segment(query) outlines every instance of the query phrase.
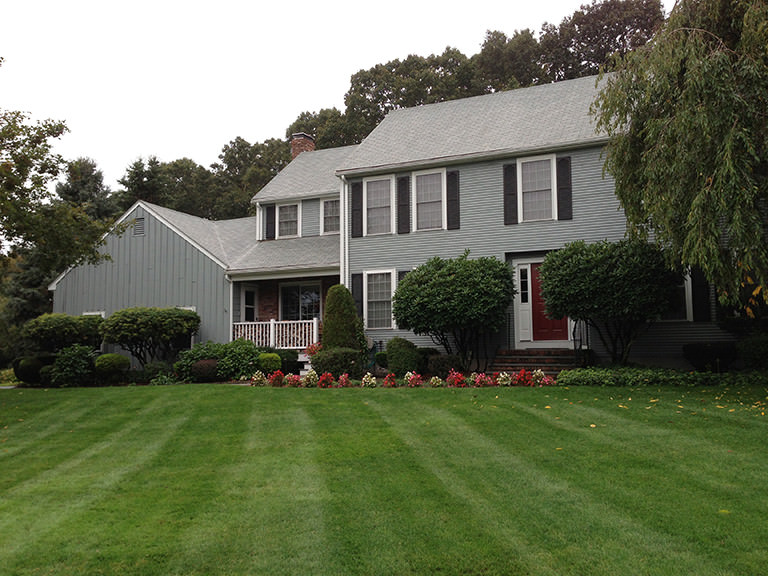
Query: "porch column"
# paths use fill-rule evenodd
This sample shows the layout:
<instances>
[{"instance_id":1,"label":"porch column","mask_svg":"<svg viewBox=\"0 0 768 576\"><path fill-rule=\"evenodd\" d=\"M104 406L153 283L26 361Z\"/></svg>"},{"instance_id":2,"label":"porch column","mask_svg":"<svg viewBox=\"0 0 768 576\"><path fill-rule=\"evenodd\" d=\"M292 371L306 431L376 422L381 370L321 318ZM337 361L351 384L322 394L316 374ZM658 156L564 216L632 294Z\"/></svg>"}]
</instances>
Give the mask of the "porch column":
<instances>
[{"instance_id":1,"label":"porch column","mask_svg":"<svg viewBox=\"0 0 768 576\"><path fill-rule=\"evenodd\" d=\"M314 319L313 317L313 328L312 341L311 343L313 344L319 341L319 318L315 317Z\"/></svg>"},{"instance_id":2,"label":"porch column","mask_svg":"<svg viewBox=\"0 0 768 576\"><path fill-rule=\"evenodd\" d=\"M276 321L274 318L270 320L269 335L269 345L272 349L276 347Z\"/></svg>"}]
</instances>

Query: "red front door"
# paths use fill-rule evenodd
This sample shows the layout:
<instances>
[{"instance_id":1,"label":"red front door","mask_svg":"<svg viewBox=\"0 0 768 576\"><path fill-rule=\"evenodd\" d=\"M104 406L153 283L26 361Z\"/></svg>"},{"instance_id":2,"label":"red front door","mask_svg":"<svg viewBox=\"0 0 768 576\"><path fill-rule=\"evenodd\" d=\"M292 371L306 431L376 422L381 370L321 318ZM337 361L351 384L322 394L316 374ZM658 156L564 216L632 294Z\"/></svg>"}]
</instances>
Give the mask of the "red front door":
<instances>
[{"instance_id":1,"label":"red front door","mask_svg":"<svg viewBox=\"0 0 768 576\"><path fill-rule=\"evenodd\" d=\"M541 295L539 279L539 264L531 264L531 273L532 319L533 341L552 340L568 340L568 322L567 318L556 320L547 317L545 303Z\"/></svg>"}]
</instances>

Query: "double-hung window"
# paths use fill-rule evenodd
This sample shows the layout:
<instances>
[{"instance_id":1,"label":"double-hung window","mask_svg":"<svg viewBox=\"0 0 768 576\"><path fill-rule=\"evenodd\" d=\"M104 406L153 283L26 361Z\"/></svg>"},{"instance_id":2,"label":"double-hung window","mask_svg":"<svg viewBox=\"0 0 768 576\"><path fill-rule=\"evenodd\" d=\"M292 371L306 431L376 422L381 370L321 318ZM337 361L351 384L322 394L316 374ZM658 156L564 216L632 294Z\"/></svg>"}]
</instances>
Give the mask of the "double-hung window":
<instances>
[{"instance_id":1,"label":"double-hung window","mask_svg":"<svg viewBox=\"0 0 768 576\"><path fill-rule=\"evenodd\" d=\"M443 229L445 220L445 171L422 173L414 173L414 222L415 230Z\"/></svg>"},{"instance_id":2,"label":"double-hung window","mask_svg":"<svg viewBox=\"0 0 768 576\"><path fill-rule=\"evenodd\" d=\"M371 329L380 328L392 328L392 304L393 282L394 273L390 270L384 271L371 271L365 273L364 296L365 300L365 321L366 327Z\"/></svg>"},{"instance_id":3,"label":"double-hung window","mask_svg":"<svg viewBox=\"0 0 768 576\"><path fill-rule=\"evenodd\" d=\"M390 176L386 178L365 180L365 189L364 193L365 235L392 233L393 229L393 180Z\"/></svg>"},{"instance_id":4,"label":"double-hung window","mask_svg":"<svg viewBox=\"0 0 768 576\"><path fill-rule=\"evenodd\" d=\"M557 219L556 180L556 174L555 155L518 160L517 176L518 180L518 211L522 216L520 221L529 221Z\"/></svg>"},{"instance_id":5,"label":"double-hung window","mask_svg":"<svg viewBox=\"0 0 768 576\"><path fill-rule=\"evenodd\" d=\"M284 321L309 320L321 317L321 298L320 285L316 283L309 283L307 284L287 284L281 285L280 292L280 318Z\"/></svg>"},{"instance_id":6,"label":"double-hung window","mask_svg":"<svg viewBox=\"0 0 768 576\"><path fill-rule=\"evenodd\" d=\"M334 199L332 200L324 200L322 203L322 234L327 234L338 233L340 230L340 203L338 199Z\"/></svg>"},{"instance_id":7,"label":"double-hung window","mask_svg":"<svg viewBox=\"0 0 768 576\"><path fill-rule=\"evenodd\" d=\"M278 206L278 237L283 237L298 236L299 226L299 209L297 204L296 204Z\"/></svg>"}]
</instances>

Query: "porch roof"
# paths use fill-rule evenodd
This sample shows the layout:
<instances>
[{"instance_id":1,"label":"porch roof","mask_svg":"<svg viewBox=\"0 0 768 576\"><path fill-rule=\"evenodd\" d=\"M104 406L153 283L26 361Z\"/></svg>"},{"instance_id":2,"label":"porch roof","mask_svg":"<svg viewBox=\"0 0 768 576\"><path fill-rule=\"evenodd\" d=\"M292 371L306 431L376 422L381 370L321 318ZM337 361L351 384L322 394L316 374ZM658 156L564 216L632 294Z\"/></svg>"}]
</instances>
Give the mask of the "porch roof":
<instances>
[{"instance_id":1,"label":"porch roof","mask_svg":"<svg viewBox=\"0 0 768 576\"><path fill-rule=\"evenodd\" d=\"M235 275L250 274L263 276L288 272L296 270L309 273L313 271L330 270L338 272L340 265L340 241L338 235L309 237L253 242L230 264L229 273Z\"/></svg>"}]
</instances>

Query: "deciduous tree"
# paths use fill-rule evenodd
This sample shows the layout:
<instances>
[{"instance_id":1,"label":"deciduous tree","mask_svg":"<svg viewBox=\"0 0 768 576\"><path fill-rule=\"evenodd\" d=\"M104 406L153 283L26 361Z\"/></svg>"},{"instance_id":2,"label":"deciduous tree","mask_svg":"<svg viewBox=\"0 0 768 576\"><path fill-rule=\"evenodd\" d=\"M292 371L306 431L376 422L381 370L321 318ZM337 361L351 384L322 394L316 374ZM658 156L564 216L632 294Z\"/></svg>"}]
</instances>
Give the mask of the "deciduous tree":
<instances>
[{"instance_id":1,"label":"deciduous tree","mask_svg":"<svg viewBox=\"0 0 768 576\"><path fill-rule=\"evenodd\" d=\"M662 30L647 47L628 54L618 65L615 74L609 76L594 108L599 127L610 135L605 168L615 178L616 190L633 232L643 237L652 233L667 248L671 259L703 270L708 280L718 287L722 303L739 301L739 292L748 286L746 301L765 297L768 284L768 30L768 4L763 0L679 0Z\"/></svg>"}]
</instances>

